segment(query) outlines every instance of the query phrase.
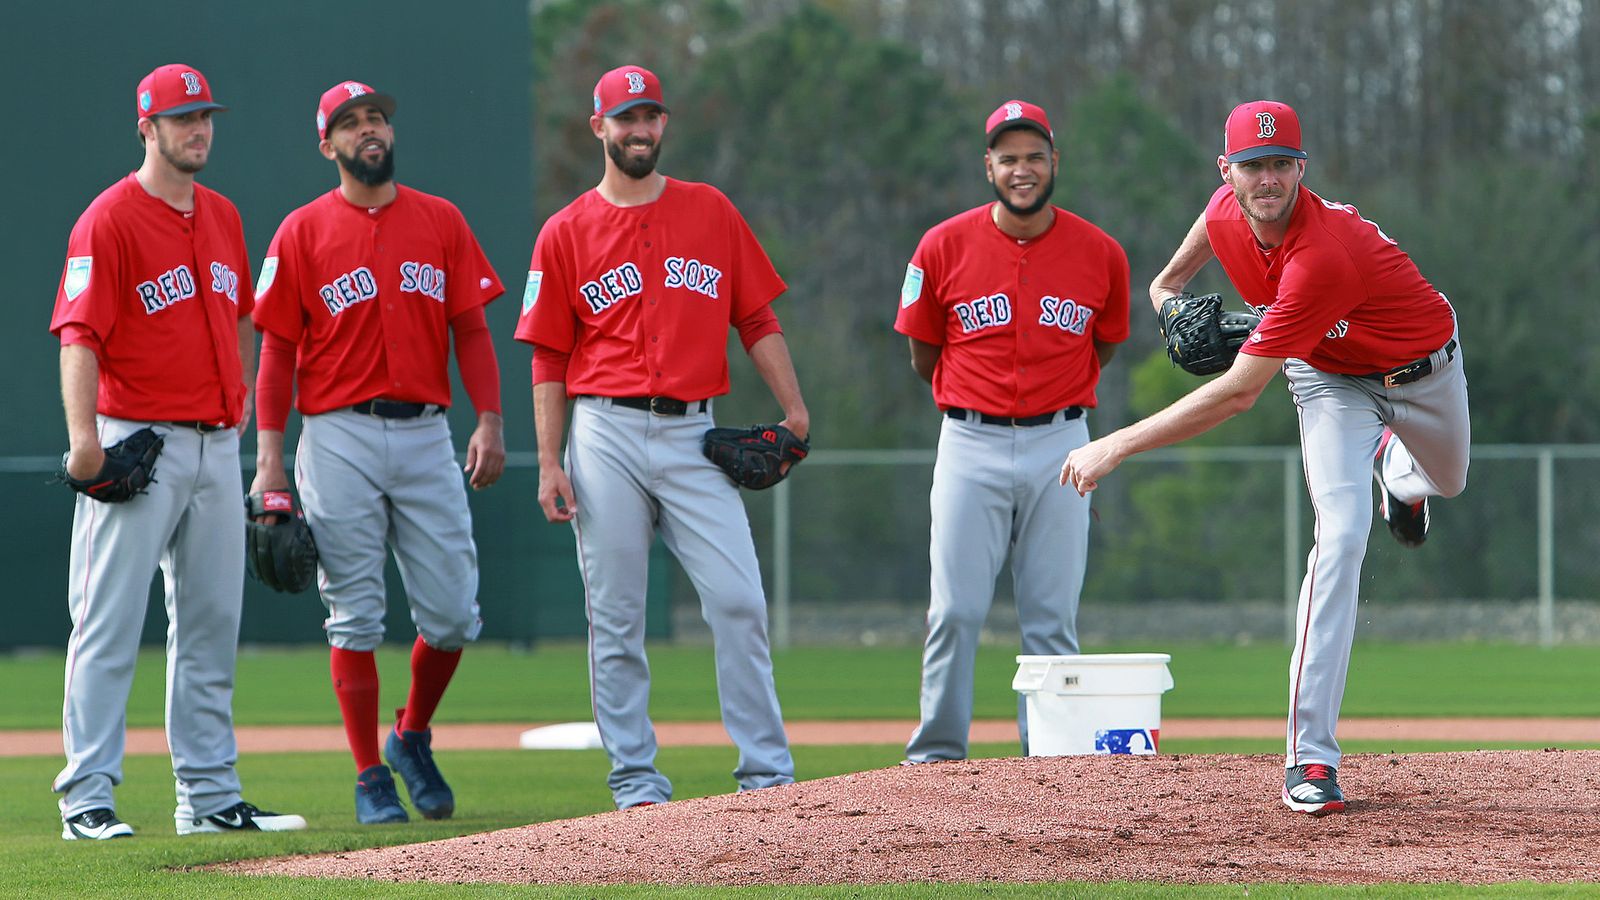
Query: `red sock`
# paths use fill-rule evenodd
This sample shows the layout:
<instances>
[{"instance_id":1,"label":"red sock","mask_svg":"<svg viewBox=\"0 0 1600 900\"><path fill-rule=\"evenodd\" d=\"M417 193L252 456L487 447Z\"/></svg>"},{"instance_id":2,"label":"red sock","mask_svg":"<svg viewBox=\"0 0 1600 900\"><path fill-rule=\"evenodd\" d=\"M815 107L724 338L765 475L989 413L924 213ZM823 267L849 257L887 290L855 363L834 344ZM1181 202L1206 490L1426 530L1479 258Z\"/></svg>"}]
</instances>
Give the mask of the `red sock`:
<instances>
[{"instance_id":1,"label":"red sock","mask_svg":"<svg viewBox=\"0 0 1600 900\"><path fill-rule=\"evenodd\" d=\"M407 702L398 727L405 731L422 731L427 729L462 657L462 650L442 651L431 647L419 636L415 641L411 658L412 679Z\"/></svg>"},{"instance_id":2,"label":"red sock","mask_svg":"<svg viewBox=\"0 0 1600 900\"><path fill-rule=\"evenodd\" d=\"M370 651L353 651L330 647L330 671L335 694L340 708L347 740L359 772L381 764L378 746L379 678L374 653Z\"/></svg>"}]
</instances>

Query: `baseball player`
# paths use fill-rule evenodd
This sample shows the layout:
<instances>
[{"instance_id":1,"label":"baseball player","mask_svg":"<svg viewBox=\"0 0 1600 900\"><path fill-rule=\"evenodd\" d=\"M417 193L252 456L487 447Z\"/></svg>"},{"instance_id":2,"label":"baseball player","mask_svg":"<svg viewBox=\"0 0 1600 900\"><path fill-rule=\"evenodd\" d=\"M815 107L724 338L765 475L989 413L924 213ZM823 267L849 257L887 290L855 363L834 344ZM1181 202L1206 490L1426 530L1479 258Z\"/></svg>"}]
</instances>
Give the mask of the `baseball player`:
<instances>
[{"instance_id":1,"label":"baseball player","mask_svg":"<svg viewBox=\"0 0 1600 900\"><path fill-rule=\"evenodd\" d=\"M1286 777L1281 799L1293 810L1317 815L1344 810L1345 800L1336 778L1341 756L1335 733L1356 622L1360 570L1372 517L1368 479L1377 478L1381 514L1402 545L1419 546L1427 536L1429 496L1453 497L1465 489L1470 443L1466 381L1454 310L1390 237L1350 205L1323 199L1301 183L1307 165L1298 116L1284 103L1261 100L1237 106L1226 121L1224 153L1216 160L1223 182L1149 291L1154 306L1179 293L1213 256L1248 304L1262 313L1262 320L1228 371L1164 410L1068 454L1060 480L1086 493L1128 456L1196 436L1251 406L1278 370L1285 373L1298 413L1306 479L1316 518L1315 540L1299 599L1295 647L1290 661Z\"/></svg>"},{"instance_id":2,"label":"baseball player","mask_svg":"<svg viewBox=\"0 0 1600 900\"><path fill-rule=\"evenodd\" d=\"M286 490L284 431L295 384L302 423L294 475L319 550L319 589L326 608L332 682L357 771L356 820L369 824L407 821L389 766L401 773L413 806L427 819L449 818L455 797L432 760L430 721L458 665L464 645L480 634L477 559L467 500L444 411L450 403L449 338L478 421L467 447L465 471L474 490L490 486L501 476L505 456L497 363L483 309L504 290L458 208L443 199L394 183L394 98L354 80L327 89L318 102L316 125L321 155L337 164L340 185L289 214L271 242L257 288L256 326L264 333L258 387L258 459L252 491ZM384 637L386 545L394 551L416 629L408 697L384 743L385 767L378 751L379 683L374 651Z\"/></svg>"},{"instance_id":3,"label":"baseball player","mask_svg":"<svg viewBox=\"0 0 1600 900\"><path fill-rule=\"evenodd\" d=\"M137 129L145 154L140 168L99 194L73 228L50 326L59 339L63 403L70 447L65 469L72 478L93 479L106 458L102 448L148 426L165 441L148 491L120 504L76 495L67 601L73 626L67 647L63 731L66 766L55 779L65 840L110 839L134 834L116 814L112 789L122 781L126 711L151 576L158 565L165 577L167 618L167 735L176 783L175 825L178 833L304 829L303 817L262 811L241 799L231 705L242 598L244 531L239 518L240 483L238 432L248 418L247 388L254 366L250 275L239 213L229 200L194 181L210 157L215 103L204 75L190 66L171 63L146 74L136 92Z\"/></svg>"},{"instance_id":4,"label":"baseball player","mask_svg":"<svg viewBox=\"0 0 1600 900\"><path fill-rule=\"evenodd\" d=\"M1050 203L1059 158L1045 111L1031 103L1012 99L988 116L984 167L998 200L956 215L925 233L907 268L895 330L907 336L914 370L932 385L933 399L944 413L931 493L931 598L922 670L921 721L905 749L908 762L966 758L973 699L975 658L980 631L992 602L995 580L1010 551L1023 654L1076 654L1075 620L1085 568L1089 525L1089 500L1047 486L1063 454L1089 440L1084 410L1094 406L1100 372L1129 332L1129 264L1121 246L1093 224ZM1029 744L1025 705L1019 703L1018 721L1024 754Z\"/></svg>"},{"instance_id":5,"label":"baseball player","mask_svg":"<svg viewBox=\"0 0 1600 900\"><path fill-rule=\"evenodd\" d=\"M646 569L652 532L658 532L694 583L713 636L723 722L740 755L734 777L741 791L792 782L794 770L772 677L764 596L746 512L731 479L702 454L701 437L713 426L712 399L729 391L726 336L732 326L785 414L782 424L804 440L810 420L778 322L769 305L786 287L743 219L723 194L708 185L667 178L655 168L668 116L658 77L639 66L624 66L603 74L594 90L591 129L606 151L601 182L545 222L536 240L516 338L533 344L533 387L540 470L539 501L548 521L573 523L590 625L590 667L594 715L613 766L608 781L618 809L671 800L671 782L655 768L656 738L648 715L649 673L644 647ZM557 454L566 426L568 397L575 398L564 466Z\"/></svg>"}]
</instances>

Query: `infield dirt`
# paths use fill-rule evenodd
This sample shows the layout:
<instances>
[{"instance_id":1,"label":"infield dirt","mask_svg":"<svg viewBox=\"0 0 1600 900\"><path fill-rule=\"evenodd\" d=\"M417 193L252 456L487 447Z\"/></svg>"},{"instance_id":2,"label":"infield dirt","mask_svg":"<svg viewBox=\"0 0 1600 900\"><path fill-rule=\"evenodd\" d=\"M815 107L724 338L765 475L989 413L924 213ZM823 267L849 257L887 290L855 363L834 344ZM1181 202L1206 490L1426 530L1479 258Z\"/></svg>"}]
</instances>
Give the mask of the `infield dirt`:
<instances>
[{"instance_id":1,"label":"infield dirt","mask_svg":"<svg viewBox=\"0 0 1600 900\"><path fill-rule=\"evenodd\" d=\"M421 844L310 857L246 861L215 867L233 873L456 883L657 884L700 885L946 882L1150 881L1171 883L1600 882L1600 817L1592 799L1600 793L1600 750L1347 755L1338 776L1350 799L1347 812L1318 818L1290 812L1280 803L1281 755L1087 756L974 760L893 767L738 794L688 800Z\"/></svg>"}]
</instances>

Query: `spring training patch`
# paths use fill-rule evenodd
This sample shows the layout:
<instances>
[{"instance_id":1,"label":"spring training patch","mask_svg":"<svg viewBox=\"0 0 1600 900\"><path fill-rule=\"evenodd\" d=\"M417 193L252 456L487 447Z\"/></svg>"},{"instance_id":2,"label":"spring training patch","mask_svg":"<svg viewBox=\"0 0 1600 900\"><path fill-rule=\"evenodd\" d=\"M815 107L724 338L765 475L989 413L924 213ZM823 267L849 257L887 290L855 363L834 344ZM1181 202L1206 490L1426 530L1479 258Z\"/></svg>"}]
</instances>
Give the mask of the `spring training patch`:
<instances>
[{"instance_id":1,"label":"spring training patch","mask_svg":"<svg viewBox=\"0 0 1600 900\"><path fill-rule=\"evenodd\" d=\"M905 278L901 291L901 302L902 308L908 307L920 299L924 276L923 270L913 264L908 264Z\"/></svg>"},{"instance_id":2,"label":"spring training patch","mask_svg":"<svg viewBox=\"0 0 1600 900\"><path fill-rule=\"evenodd\" d=\"M522 312L525 316L534 306L538 297L542 280L542 271L529 270L522 302Z\"/></svg>"},{"instance_id":3,"label":"spring training patch","mask_svg":"<svg viewBox=\"0 0 1600 900\"><path fill-rule=\"evenodd\" d=\"M64 281L64 293L68 301L74 300L86 290L89 284L92 265L92 257L87 256L71 257L67 260L66 271Z\"/></svg>"}]
</instances>

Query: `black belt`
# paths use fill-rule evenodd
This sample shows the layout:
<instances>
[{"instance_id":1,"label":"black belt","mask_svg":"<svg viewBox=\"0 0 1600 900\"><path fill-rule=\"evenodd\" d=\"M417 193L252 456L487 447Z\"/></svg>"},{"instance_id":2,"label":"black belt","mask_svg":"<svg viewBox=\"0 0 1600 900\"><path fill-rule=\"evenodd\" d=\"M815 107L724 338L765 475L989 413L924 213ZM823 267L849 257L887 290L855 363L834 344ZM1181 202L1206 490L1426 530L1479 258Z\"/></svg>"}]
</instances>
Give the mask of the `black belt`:
<instances>
[{"instance_id":1,"label":"black belt","mask_svg":"<svg viewBox=\"0 0 1600 900\"><path fill-rule=\"evenodd\" d=\"M166 424L182 429L191 429L201 434L212 433L230 427L224 423L193 421L171 421Z\"/></svg>"},{"instance_id":2,"label":"black belt","mask_svg":"<svg viewBox=\"0 0 1600 900\"><path fill-rule=\"evenodd\" d=\"M352 405L349 409L354 412L389 419L406 419L419 417L428 414L436 414L444 412L444 408L433 404L397 401L379 398Z\"/></svg>"},{"instance_id":3,"label":"black belt","mask_svg":"<svg viewBox=\"0 0 1600 900\"><path fill-rule=\"evenodd\" d=\"M944 411L947 417L958 420L977 420L984 424L1020 427L1030 427L1051 424L1055 419L1057 412L1047 413L1033 416L1016 418L995 416L959 408L950 408ZM1075 420L1083 414L1083 407L1073 406L1060 411L1063 422Z\"/></svg>"},{"instance_id":4,"label":"black belt","mask_svg":"<svg viewBox=\"0 0 1600 900\"><path fill-rule=\"evenodd\" d=\"M1381 373L1375 373L1359 376L1368 379L1381 381L1386 388L1390 388L1415 382L1428 375L1434 371L1431 355ZM1442 349L1446 356L1446 361L1452 360L1458 343L1452 338Z\"/></svg>"},{"instance_id":5,"label":"black belt","mask_svg":"<svg viewBox=\"0 0 1600 900\"><path fill-rule=\"evenodd\" d=\"M648 411L659 416L683 416L689 414L693 406L693 413L703 413L707 406L707 400L687 401L661 396L652 397L645 396L641 397L619 397L611 398L613 405Z\"/></svg>"}]
</instances>

